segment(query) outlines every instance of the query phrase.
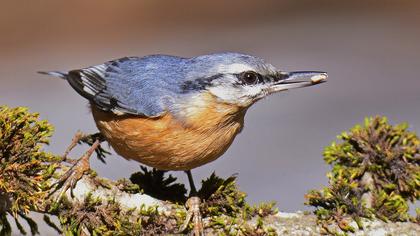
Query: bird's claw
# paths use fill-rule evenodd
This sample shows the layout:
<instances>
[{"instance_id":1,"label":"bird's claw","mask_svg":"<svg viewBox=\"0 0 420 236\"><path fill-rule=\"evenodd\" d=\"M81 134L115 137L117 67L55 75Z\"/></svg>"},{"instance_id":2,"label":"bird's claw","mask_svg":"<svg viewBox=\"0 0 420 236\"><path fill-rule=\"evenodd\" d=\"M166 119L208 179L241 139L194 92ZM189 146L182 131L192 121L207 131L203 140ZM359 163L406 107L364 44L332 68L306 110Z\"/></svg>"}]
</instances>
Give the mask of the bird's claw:
<instances>
[{"instance_id":1,"label":"bird's claw","mask_svg":"<svg viewBox=\"0 0 420 236\"><path fill-rule=\"evenodd\" d=\"M77 145L85 136L81 131L77 131L73 138L72 137L72 141L65 151L62 157L62 161L68 162L72 164L75 164L74 160L68 159L68 155L74 147L78 146Z\"/></svg>"},{"instance_id":2,"label":"bird's claw","mask_svg":"<svg viewBox=\"0 0 420 236\"><path fill-rule=\"evenodd\" d=\"M56 202L58 202L62 195L70 188L70 193L72 197L74 196L73 191L77 183L90 169L89 159L93 152L98 148L100 141L96 140L93 144L80 159L76 160L67 172L63 174L57 182L52 185L52 189L49 194L50 196L60 189L60 191L53 200ZM69 147L64 154L68 153ZM75 139L73 141L70 147L71 147ZM67 161L67 159L63 159Z\"/></svg>"},{"instance_id":3,"label":"bird's claw","mask_svg":"<svg viewBox=\"0 0 420 236\"><path fill-rule=\"evenodd\" d=\"M95 141L99 140L100 143L104 141L105 141L105 139L101 133L97 133L91 134L88 135L81 132L82 131L77 131L73 138L71 143L67 148L64 153L62 157L62 161L72 164L75 164L76 160L68 159L68 155L74 147L75 147L79 144L85 143L91 146L93 145ZM98 147L96 147L95 151L97 155L97 156L102 162L106 162L104 160L106 154L110 154L107 150L103 149L99 143Z\"/></svg>"},{"instance_id":4,"label":"bird's claw","mask_svg":"<svg viewBox=\"0 0 420 236\"><path fill-rule=\"evenodd\" d=\"M188 209L186 218L184 222L181 226L178 232L180 233L184 231L187 227L191 220L191 218L194 225L193 231L192 231L194 236L203 236L204 234L204 230L201 213L200 210L201 199L196 196L192 196L194 197L191 197L187 200L186 205L187 209Z\"/></svg>"}]
</instances>

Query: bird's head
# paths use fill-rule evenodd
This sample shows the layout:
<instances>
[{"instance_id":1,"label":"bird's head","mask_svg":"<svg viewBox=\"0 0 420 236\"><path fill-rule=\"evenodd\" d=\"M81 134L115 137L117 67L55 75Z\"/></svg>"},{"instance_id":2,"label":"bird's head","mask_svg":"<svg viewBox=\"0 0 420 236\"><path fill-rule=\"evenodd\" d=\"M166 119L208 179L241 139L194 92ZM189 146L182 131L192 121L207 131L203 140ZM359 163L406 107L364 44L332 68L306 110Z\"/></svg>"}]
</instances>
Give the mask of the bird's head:
<instances>
[{"instance_id":1,"label":"bird's head","mask_svg":"<svg viewBox=\"0 0 420 236\"><path fill-rule=\"evenodd\" d=\"M276 69L275 67L261 59L253 56L235 53L222 53L202 56L189 59L188 64L189 69L187 75L188 81L184 86L188 89L204 88L222 102L243 107L248 107L257 101L273 93L291 89L305 87L321 83L326 81L327 75L325 72L311 71L284 72Z\"/></svg>"}]
</instances>

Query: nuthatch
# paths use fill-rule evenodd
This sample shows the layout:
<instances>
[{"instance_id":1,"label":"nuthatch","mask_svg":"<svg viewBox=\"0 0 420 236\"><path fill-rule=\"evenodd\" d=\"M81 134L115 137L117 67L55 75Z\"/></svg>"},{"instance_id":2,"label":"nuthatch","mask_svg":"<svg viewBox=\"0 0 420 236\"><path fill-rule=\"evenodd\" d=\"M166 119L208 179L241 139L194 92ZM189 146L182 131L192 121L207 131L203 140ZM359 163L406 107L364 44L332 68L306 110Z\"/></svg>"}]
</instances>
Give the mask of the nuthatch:
<instances>
[{"instance_id":1,"label":"nuthatch","mask_svg":"<svg viewBox=\"0 0 420 236\"><path fill-rule=\"evenodd\" d=\"M96 125L107 141L119 155L162 170L183 170L190 174L189 170L215 160L225 152L243 128L245 114L248 108L257 101L273 93L318 84L327 80L327 73L313 71L287 72L279 71L273 66L256 57L237 53L220 53L189 58L164 55L154 55L142 57L127 57L103 63L99 65L67 72L46 72L47 74L64 78L82 96L89 100Z\"/></svg>"}]
</instances>

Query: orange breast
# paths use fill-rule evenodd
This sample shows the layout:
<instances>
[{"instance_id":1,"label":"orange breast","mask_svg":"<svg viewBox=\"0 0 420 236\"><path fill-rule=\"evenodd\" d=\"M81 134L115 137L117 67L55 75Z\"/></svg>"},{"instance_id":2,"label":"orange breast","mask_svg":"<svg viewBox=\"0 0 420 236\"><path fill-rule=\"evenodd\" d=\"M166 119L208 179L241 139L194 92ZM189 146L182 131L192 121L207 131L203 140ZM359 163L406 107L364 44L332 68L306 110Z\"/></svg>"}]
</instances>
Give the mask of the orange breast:
<instances>
[{"instance_id":1,"label":"orange breast","mask_svg":"<svg viewBox=\"0 0 420 236\"><path fill-rule=\"evenodd\" d=\"M175 117L169 112L160 117L154 118L150 118L128 115L118 115L108 112L104 112L97 109L92 104L92 111L97 127L117 153L127 159L132 159L152 167L164 170L188 170L205 164L214 160L223 154L231 144L236 136L242 129L245 111L237 107L231 105L214 102L213 96L206 94L199 98L193 98L196 105L184 104L189 108L179 117Z\"/></svg>"}]
</instances>

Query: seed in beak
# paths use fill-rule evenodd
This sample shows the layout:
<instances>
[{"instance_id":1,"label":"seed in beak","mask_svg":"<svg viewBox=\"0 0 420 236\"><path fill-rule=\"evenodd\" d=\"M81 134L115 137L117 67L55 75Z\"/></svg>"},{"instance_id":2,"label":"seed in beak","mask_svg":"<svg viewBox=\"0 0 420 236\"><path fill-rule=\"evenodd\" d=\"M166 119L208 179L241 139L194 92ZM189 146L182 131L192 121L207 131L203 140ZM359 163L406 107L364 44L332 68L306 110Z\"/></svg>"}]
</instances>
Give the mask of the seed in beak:
<instances>
[{"instance_id":1,"label":"seed in beak","mask_svg":"<svg viewBox=\"0 0 420 236\"><path fill-rule=\"evenodd\" d=\"M326 80L328 77L326 73L322 73L324 74L319 74L315 75L310 78L312 83L314 83L314 84L326 81Z\"/></svg>"}]
</instances>

